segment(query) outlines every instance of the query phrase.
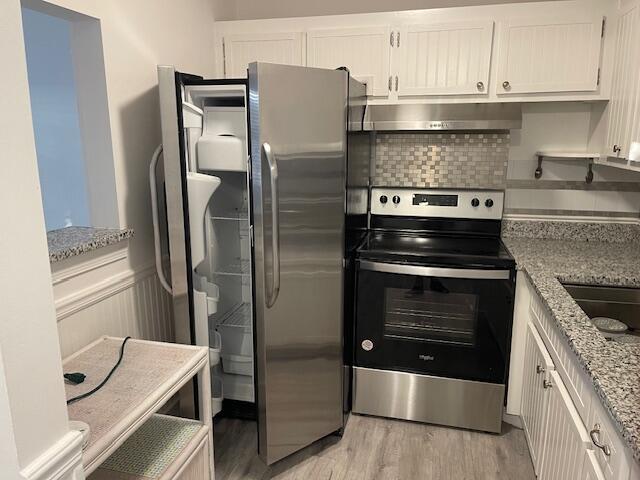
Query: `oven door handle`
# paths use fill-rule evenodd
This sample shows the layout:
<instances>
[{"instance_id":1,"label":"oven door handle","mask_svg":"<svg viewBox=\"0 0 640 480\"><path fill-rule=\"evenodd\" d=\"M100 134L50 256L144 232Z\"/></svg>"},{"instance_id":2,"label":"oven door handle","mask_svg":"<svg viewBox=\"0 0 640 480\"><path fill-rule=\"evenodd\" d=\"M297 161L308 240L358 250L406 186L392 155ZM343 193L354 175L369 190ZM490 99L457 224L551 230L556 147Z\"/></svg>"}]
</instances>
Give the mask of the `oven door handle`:
<instances>
[{"instance_id":1,"label":"oven door handle","mask_svg":"<svg viewBox=\"0 0 640 480\"><path fill-rule=\"evenodd\" d=\"M364 260L360 260L360 269L379 272L401 274L414 275L426 277L439 277L448 278L471 279L502 280L508 280L511 276L511 270L490 270L478 269L456 268L450 268L423 266L383 263L375 262Z\"/></svg>"}]
</instances>

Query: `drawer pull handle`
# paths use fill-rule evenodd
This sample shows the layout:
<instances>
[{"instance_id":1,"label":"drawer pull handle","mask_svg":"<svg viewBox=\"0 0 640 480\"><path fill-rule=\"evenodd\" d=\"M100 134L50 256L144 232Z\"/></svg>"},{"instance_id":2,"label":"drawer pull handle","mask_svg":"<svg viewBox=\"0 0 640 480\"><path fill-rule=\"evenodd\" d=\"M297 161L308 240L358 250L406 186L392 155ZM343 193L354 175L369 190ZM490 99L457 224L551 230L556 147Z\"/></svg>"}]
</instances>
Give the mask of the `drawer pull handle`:
<instances>
[{"instance_id":1,"label":"drawer pull handle","mask_svg":"<svg viewBox=\"0 0 640 480\"><path fill-rule=\"evenodd\" d=\"M543 380L543 388L546 389L551 388L553 387L553 383L549 380L545 380L547 379Z\"/></svg>"},{"instance_id":2,"label":"drawer pull handle","mask_svg":"<svg viewBox=\"0 0 640 480\"><path fill-rule=\"evenodd\" d=\"M546 370L543 366L539 365L536 365L536 372L537 374L544 373Z\"/></svg>"},{"instance_id":3,"label":"drawer pull handle","mask_svg":"<svg viewBox=\"0 0 640 480\"><path fill-rule=\"evenodd\" d=\"M597 447L601 449L606 456L610 456L611 451L609 446L600 442L600 426L597 422L593 428L590 432L590 437L593 444Z\"/></svg>"}]
</instances>

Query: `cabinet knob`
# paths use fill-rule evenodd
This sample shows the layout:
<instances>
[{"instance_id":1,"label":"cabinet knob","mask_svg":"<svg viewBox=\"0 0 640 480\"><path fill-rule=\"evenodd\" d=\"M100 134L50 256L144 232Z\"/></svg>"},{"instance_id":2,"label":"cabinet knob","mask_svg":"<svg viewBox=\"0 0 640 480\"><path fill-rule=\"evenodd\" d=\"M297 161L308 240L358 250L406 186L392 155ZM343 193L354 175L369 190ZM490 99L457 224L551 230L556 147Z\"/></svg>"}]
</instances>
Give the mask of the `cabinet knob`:
<instances>
[{"instance_id":1,"label":"cabinet knob","mask_svg":"<svg viewBox=\"0 0 640 480\"><path fill-rule=\"evenodd\" d=\"M508 81L503 81L502 85L505 90L510 88L510 82Z\"/></svg>"},{"instance_id":2,"label":"cabinet knob","mask_svg":"<svg viewBox=\"0 0 640 480\"><path fill-rule=\"evenodd\" d=\"M545 380L547 379L543 380L543 388L545 389L552 388L553 386L552 382L549 380Z\"/></svg>"},{"instance_id":3,"label":"cabinet knob","mask_svg":"<svg viewBox=\"0 0 640 480\"><path fill-rule=\"evenodd\" d=\"M590 432L590 437L593 444L597 447L601 449L606 456L610 456L611 452L610 448L608 445L601 443L600 438L600 426L597 422L593 428Z\"/></svg>"},{"instance_id":4,"label":"cabinet knob","mask_svg":"<svg viewBox=\"0 0 640 480\"><path fill-rule=\"evenodd\" d=\"M482 81L478 81L476 85L478 90L481 91L484 89L484 83Z\"/></svg>"},{"instance_id":5,"label":"cabinet knob","mask_svg":"<svg viewBox=\"0 0 640 480\"><path fill-rule=\"evenodd\" d=\"M537 374L544 373L546 370L543 366L539 365L536 365L536 372Z\"/></svg>"}]
</instances>

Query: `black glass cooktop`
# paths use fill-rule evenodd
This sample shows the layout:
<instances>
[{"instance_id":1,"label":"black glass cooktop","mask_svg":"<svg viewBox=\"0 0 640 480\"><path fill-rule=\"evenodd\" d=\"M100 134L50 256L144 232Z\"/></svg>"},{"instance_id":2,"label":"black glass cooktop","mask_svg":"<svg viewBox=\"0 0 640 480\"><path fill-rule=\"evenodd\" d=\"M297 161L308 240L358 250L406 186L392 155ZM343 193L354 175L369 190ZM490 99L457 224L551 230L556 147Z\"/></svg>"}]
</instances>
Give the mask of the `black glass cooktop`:
<instances>
[{"instance_id":1,"label":"black glass cooktop","mask_svg":"<svg viewBox=\"0 0 640 480\"><path fill-rule=\"evenodd\" d=\"M374 232L370 232L358 251L360 258L414 264L430 264L464 266L473 266L511 268L514 264L514 260L500 239L495 237L478 237L447 235L442 235L427 233Z\"/></svg>"}]
</instances>

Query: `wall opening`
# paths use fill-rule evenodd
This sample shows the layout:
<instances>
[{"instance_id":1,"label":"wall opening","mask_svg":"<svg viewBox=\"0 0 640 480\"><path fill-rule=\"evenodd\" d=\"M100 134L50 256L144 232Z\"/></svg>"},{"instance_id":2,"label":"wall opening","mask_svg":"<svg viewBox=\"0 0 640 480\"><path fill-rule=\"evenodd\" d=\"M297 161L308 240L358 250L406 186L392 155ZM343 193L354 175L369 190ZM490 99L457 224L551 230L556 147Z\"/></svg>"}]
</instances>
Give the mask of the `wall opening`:
<instances>
[{"instance_id":1,"label":"wall opening","mask_svg":"<svg viewBox=\"0 0 640 480\"><path fill-rule=\"evenodd\" d=\"M22 3L22 17L33 124L44 213L47 231L73 226L119 228L112 150L100 25L96 19L38 1L29 0Z\"/></svg>"}]
</instances>

